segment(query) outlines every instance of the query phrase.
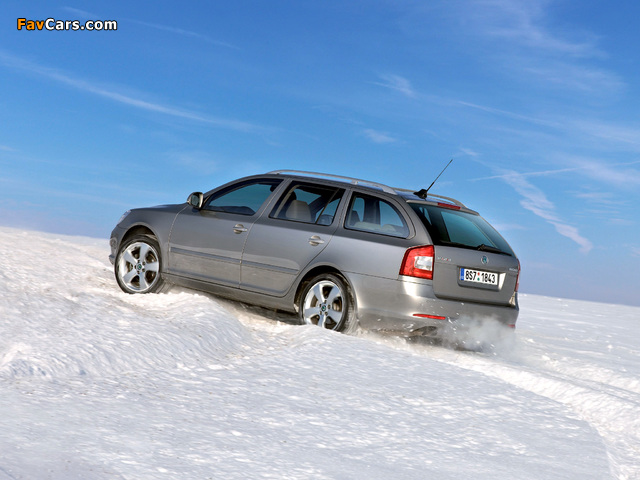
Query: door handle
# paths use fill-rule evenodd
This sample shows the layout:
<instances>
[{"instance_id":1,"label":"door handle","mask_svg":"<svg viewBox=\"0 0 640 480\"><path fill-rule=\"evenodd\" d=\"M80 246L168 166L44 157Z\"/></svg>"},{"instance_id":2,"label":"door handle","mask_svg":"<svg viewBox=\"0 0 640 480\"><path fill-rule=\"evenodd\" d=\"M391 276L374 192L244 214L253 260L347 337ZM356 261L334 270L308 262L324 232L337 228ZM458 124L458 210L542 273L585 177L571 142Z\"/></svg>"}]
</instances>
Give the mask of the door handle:
<instances>
[{"instance_id":1,"label":"door handle","mask_svg":"<svg viewBox=\"0 0 640 480\"><path fill-rule=\"evenodd\" d=\"M233 228L234 233L239 234L247 231L248 229L241 224L236 224Z\"/></svg>"},{"instance_id":2,"label":"door handle","mask_svg":"<svg viewBox=\"0 0 640 480\"><path fill-rule=\"evenodd\" d=\"M316 246L320 244L324 244L326 242L319 237L320 236L314 235L308 239L309 244L313 245L311 246Z\"/></svg>"}]
</instances>

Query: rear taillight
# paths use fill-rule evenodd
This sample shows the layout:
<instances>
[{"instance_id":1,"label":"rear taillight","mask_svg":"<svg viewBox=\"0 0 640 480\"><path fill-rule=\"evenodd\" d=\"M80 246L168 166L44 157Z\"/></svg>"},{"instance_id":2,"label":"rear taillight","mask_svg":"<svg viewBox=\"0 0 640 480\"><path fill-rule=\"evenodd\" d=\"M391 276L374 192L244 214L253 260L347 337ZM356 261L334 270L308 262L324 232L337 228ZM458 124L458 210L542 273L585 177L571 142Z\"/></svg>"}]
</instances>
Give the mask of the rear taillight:
<instances>
[{"instance_id":1,"label":"rear taillight","mask_svg":"<svg viewBox=\"0 0 640 480\"><path fill-rule=\"evenodd\" d=\"M518 269L515 288L510 300L509 303L511 306L516 307L517 305L517 293L519 288L519 284L520 268L521 270L519 259L518 261ZM512 326L515 328L515 325Z\"/></svg>"},{"instance_id":2,"label":"rear taillight","mask_svg":"<svg viewBox=\"0 0 640 480\"><path fill-rule=\"evenodd\" d=\"M434 253L434 247L432 246L423 246L410 248L406 252L400 270L400 275L410 276L428 279L433 279Z\"/></svg>"}]
</instances>

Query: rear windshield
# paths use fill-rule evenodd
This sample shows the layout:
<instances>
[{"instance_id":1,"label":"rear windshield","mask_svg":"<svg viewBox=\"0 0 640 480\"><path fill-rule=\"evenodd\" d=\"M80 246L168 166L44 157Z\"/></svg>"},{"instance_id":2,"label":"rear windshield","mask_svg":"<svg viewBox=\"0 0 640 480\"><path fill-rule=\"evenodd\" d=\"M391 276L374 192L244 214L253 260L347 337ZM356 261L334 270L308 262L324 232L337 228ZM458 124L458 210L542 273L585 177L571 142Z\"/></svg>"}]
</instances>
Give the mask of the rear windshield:
<instances>
[{"instance_id":1,"label":"rear windshield","mask_svg":"<svg viewBox=\"0 0 640 480\"><path fill-rule=\"evenodd\" d=\"M417 203L410 203L410 205L417 214L425 226L432 240L435 245L454 246L510 255L514 254L505 240L483 218L478 215L457 210L433 205Z\"/></svg>"}]
</instances>

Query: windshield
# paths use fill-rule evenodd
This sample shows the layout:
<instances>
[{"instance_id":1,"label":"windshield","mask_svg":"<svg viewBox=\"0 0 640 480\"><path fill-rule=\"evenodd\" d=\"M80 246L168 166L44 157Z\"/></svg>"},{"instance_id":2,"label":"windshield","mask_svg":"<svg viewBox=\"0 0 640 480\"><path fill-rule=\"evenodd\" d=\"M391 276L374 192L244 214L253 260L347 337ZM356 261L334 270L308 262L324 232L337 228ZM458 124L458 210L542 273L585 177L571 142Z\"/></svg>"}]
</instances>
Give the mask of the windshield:
<instances>
[{"instance_id":1,"label":"windshield","mask_svg":"<svg viewBox=\"0 0 640 480\"><path fill-rule=\"evenodd\" d=\"M481 216L462 211L439 206L419 203L410 203L410 205L417 214L425 226L432 240L435 245L454 246L510 255L515 255L505 240Z\"/></svg>"}]
</instances>

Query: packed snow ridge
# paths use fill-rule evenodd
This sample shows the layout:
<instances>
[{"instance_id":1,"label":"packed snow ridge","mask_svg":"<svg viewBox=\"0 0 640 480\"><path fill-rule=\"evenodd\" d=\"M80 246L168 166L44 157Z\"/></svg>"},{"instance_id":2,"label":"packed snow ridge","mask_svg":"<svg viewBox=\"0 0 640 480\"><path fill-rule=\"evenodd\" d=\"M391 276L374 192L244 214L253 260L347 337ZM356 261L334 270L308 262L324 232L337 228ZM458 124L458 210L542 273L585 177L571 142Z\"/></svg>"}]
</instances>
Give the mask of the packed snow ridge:
<instances>
[{"instance_id":1,"label":"packed snow ridge","mask_svg":"<svg viewBox=\"0 0 640 480\"><path fill-rule=\"evenodd\" d=\"M156 295L128 295L121 292L114 281L106 241L0 228L0 480L30 479L387 479L640 479L640 308L521 295L521 313L515 336L505 337L487 324L469 339L485 346L482 352L463 351L396 338L383 338L364 332L351 337L297 324L290 317L185 290Z\"/></svg>"}]
</instances>

